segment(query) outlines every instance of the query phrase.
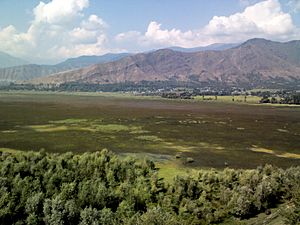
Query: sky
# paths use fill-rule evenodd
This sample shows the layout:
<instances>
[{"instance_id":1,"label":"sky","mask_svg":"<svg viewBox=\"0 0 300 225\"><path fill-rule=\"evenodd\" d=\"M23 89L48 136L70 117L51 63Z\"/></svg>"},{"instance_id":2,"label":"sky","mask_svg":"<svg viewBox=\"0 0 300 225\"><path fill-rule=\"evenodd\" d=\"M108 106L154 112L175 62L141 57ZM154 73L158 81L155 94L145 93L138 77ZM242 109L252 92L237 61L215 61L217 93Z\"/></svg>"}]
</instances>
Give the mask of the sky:
<instances>
[{"instance_id":1,"label":"sky","mask_svg":"<svg viewBox=\"0 0 300 225\"><path fill-rule=\"evenodd\" d=\"M140 52L173 46L189 48L209 45L215 43L239 43L252 38L264 38L276 41L300 40L300 0L41 0L0 0L0 51L22 58L34 63L55 63L71 57L75 57L83 55L102 55L107 53L130 52Z\"/></svg>"}]
</instances>

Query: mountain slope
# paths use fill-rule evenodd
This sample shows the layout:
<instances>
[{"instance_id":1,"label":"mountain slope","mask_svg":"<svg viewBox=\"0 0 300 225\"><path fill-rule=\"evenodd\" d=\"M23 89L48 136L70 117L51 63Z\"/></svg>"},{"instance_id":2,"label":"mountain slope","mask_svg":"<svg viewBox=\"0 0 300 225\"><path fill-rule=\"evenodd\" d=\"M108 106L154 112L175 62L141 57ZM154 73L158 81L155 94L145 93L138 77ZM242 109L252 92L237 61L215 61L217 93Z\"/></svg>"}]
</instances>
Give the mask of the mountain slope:
<instances>
[{"instance_id":1,"label":"mountain slope","mask_svg":"<svg viewBox=\"0 0 300 225\"><path fill-rule=\"evenodd\" d=\"M108 54L100 56L83 56L76 58L72 58L65 61L61 63L54 65L40 65L32 64L12 67L4 68L0 68L0 81L7 81L5 82L14 81L24 81L33 79L37 77L41 77L60 72L72 70L81 68L95 64L111 62L118 60L129 55L128 53L122 53L118 54Z\"/></svg>"},{"instance_id":2,"label":"mountain slope","mask_svg":"<svg viewBox=\"0 0 300 225\"><path fill-rule=\"evenodd\" d=\"M91 65L95 64L111 62L116 61L130 55L129 53L121 53L117 54L109 53L104 55L98 56L81 56L76 58L72 58L68 59L65 61L56 65L56 66L64 68L73 68L77 67L78 68L82 68Z\"/></svg>"},{"instance_id":3,"label":"mountain slope","mask_svg":"<svg viewBox=\"0 0 300 225\"><path fill-rule=\"evenodd\" d=\"M128 81L132 82L149 81L171 81L194 82L216 82L228 84L242 84L260 83L261 81L278 80L283 80L292 81L293 79L300 80L300 41L295 41L284 43L274 42L262 39L252 39L236 47L222 51L208 51L192 53L177 52L169 49L164 49L149 53L130 56L114 62L96 65L81 69L57 74L36 80L33 82L44 83L60 83L75 82L105 84L110 83L120 83Z\"/></svg>"},{"instance_id":4,"label":"mountain slope","mask_svg":"<svg viewBox=\"0 0 300 225\"><path fill-rule=\"evenodd\" d=\"M15 57L3 52L0 52L0 68L2 68L16 66L28 64L28 62L26 62L26 61L19 58Z\"/></svg>"},{"instance_id":5,"label":"mountain slope","mask_svg":"<svg viewBox=\"0 0 300 225\"><path fill-rule=\"evenodd\" d=\"M25 65L12 67L4 68L0 69L0 81L10 82L13 81L18 81L29 80L35 78L39 76L45 76L54 73L60 72L62 70L60 70L54 66L46 65L42 65L28 64L30 65Z\"/></svg>"}]
</instances>

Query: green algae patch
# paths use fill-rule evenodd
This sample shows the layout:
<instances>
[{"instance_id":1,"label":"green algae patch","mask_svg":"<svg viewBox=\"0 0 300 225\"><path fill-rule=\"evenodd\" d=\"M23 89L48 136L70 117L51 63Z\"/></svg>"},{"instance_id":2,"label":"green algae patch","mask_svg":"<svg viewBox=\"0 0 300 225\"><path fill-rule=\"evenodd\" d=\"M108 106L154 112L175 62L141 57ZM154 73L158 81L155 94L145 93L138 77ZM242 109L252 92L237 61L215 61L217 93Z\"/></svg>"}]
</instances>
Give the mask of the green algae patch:
<instances>
[{"instance_id":1,"label":"green algae patch","mask_svg":"<svg viewBox=\"0 0 300 225\"><path fill-rule=\"evenodd\" d=\"M105 125L100 124L98 125L92 125L90 129L96 132L110 133L117 132L131 131L131 129L135 129L134 127L126 126L127 125L113 124L105 124Z\"/></svg>"},{"instance_id":2,"label":"green algae patch","mask_svg":"<svg viewBox=\"0 0 300 225\"><path fill-rule=\"evenodd\" d=\"M138 136L134 138L145 141L158 142L160 142L164 140L156 136L152 135L144 135L142 136Z\"/></svg>"},{"instance_id":3,"label":"green algae patch","mask_svg":"<svg viewBox=\"0 0 300 225\"><path fill-rule=\"evenodd\" d=\"M264 153L273 155L277 157L283 158L296 159L300 159L300 154L293 153L287 152L279 152L281 153L276 152L273 150L265 148L263 148L253 145L252 148L250 148L251 151L260 153Z\"/></svg>"},{"instance_id":4,"label":"green algae patch","mask_svg":"<svg viewBox=\"0 0 300 225\"><path fill-rule=\"evenodd\" d=\"M49 121L50 124L79 124L88 122L88 120L86 119L75 119L71 118L69 119L54 121Z\"/></svg>"},{"instance_id":5,"label":"green algae patch","mask_svg":"<svg viewBox=\"0 0 300 225\"><path fill-rule=\"evenodd\" d=\"M34 125L28 126L25 128L29 128L35 131L36 132L55 132L72 131L93 131L93 130L87 127L72 127L64 125L56 126L58 125L49 124L45 124L47 125Z\"/></svg>"},{"instance_id":6,"label":"green algae patch","mask_svg":"<svg viewBox=\"0 0 300 225\"><path fill-rule=\"evenodd\" d=\"M14 153L19 152L20 152L20 150L8 148L0 148L0 152Z\"/></svg>"}]
</instances>

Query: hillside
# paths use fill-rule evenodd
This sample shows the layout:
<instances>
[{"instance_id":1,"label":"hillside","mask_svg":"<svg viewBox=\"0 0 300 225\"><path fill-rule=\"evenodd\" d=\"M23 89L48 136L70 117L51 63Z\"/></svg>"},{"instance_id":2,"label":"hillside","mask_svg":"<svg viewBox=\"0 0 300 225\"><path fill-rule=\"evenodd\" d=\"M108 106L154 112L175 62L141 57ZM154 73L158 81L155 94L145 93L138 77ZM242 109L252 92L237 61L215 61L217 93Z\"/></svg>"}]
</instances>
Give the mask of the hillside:
<instances>
[{"instance_id":1,"label":"hillside","mask_svg":"<svg viewBox=\"0 0 300 225\"><path fill-rule=\"evenodd\" d=\"M27 64L29 63L24 60L16 57L15 57L3 52L0 52L0 68L2 68L16 66Z\"/></svg>"},{"instance_id":2,"label":"hillside","mask_svg":"<svg viewBox=\"0 0 300 225\"><path fill-rule=\"evenodd\" d=\"M77 67L78 68L82 68L91 65L95 64L111 62L116 61L130 55L129 53L121 53L117 54L109 53L104 55L98 56L81 56L76 58L72 58L68 59L65 61L56 65L56 66L64 68L70 67L68 68L73 68Z\"/></svg>"},{"instance_id":3,"label":"hillside","mask_svg":"<svg viewBox=\"0 0 300 225\"><path fill-rule=\"evenodd\" d=\"M263 39L252 39L234 48L221 51L204 51L192 53L179 52L168 49L159 50L154 52L133 55L114 62L90 66L82 69L60 73L43 78L34 80L35 83L60 83L77 82L82 83L105 84L129 82L154 81L170 81L199 83L204 82L219 83L231 85L240 84L248 86L256 86L264 82L278 82L276 83L298 81L300 77L300 41L294 41L283 43L270 41Z\"/></svg>"},{"instance_id":4,"label":"hillside","mask_svg":"<svg viewBox=\"0 0 300 225\"><path fill-rule=\"evenodd\" d=\"M37 77L41 77L60 72L72 70L81 68L95 64L104 63L115 61L120 59L128 55L128 53L122 53L118 54L107 54L100 56L83 56L75 58L68 59L61 63L54 65L39 65L33 64L17 66L13 67L3 68L0 69L0 81L7 81L5 82L14 81L22 81L29 80L33 79Z\"/></svg>"}]
</instances>

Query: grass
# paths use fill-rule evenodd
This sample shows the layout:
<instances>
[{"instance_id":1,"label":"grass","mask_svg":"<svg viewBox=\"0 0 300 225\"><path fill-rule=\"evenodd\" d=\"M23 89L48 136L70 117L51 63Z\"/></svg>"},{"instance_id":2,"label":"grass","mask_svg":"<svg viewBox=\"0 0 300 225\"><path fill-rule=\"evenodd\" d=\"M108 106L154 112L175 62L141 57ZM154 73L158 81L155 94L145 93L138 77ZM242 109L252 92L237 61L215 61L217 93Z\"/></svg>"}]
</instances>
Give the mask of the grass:
<instances>
[{"instance_id":1,"label":"grass","mask_svg":"<svg viewBox=\"0 0 300 225\"><path fill-rule=\"evenodd\" d=\"M138 97L127 94L125 96L113 93L60 93L0 92L0 148L16 149L37 151L43 148L51 152L61 152L72 151L80 153L87 151L96 151L106 148L121 154L127 153L162 155L168 155L172 160L176 154L182 154L182 159L175 168L172 164L165 164L164 168L170 165L170 171L187 167L200 168L214 167L222 169L226 165L235 168L252 168L268 163L283 167L286 167L299 164L300 146L299 142L300 132L300 108L282 107L259 107L249 104L232 104L228 101L176 100L163 99L155 97ZM248 150L254 145L274 151L276 154L265 153ZM181 163L188 157L194 158L194 162L190 164Z\"/></svg>"},{"instance_id":2,"label":"grass","mask_svg":"<svg viewBox=\"0 0 300 225\"><path fill-rule=\"evenodd\" d=\"M105 124L107 125L95 124L97 125L92 125L92 129L96 132L113 133L115 132L130 131L133 129L134 130L139 128L135 127L132 127L123 125L115 124Z\"/></svg>"},{"instance_id":3,"label":"grass","mask_svg":"<svg viewBox=\"0 0 300 225\"><path fill-rule=\"evenodd\" d=\"M135 138L140 140L154 142L159 142L163 141L162 139L156 136L152 135L141 135L143 136L138 136Z\"/></svg>"},{"instance_id":4,"label":"grass","mask_svg":"<svg viewBox=\"0 0 300 225\"><path fill-rule=\"evenodd\" d=\"M21 150L12 149L8 148L0 148L0 152L6 152L11 153L15 153Z\"/></svg>"},{"instance_id":5,"label":"grass","mask_svg":"<svg viewBox=\"0 0 300 225\"><path fill-rule=\"evenodd\" d=\"M66 120L51 121L49 121L49 123L54 124L72 124L70 125L74 124L85 123L89 121L86 119L64 119Z\"/></svg>"},{"instance_id":6,"label":"grass","mask_svg":"<svg viewBox=\"0 0 300 225\"><path fill-rule=\"evenodd\" d=\"M158 177L164 178L165 181L169 183L171 183L172 182L174 177L177 176L184 176L195 175L197 170L195 169L191 169L193 170L180 166L179 166L174 162L170 161L172 162L167 162L157 163L156 165L159 170L158 175L160 176Z\"/></svg>"},{"instance_id":7,"label":"grass","mask_svg":"<svg viewBox=\"0 0 300 225\"><path fill-rule=\"evenodd\" d=\"M198 169L194 169L186 168L182 163L184 159L178 159L173 156L167 155L156 154L140 153L124 153L120 155L124 157L125 157L129 156L139 160L148 159L152 160L155 164L158 169L158 176L161 178L165 178L163 179L167 182L172 182L174 177L177 176L192 176L197 175L199 170Z\"/></svg>"},{"instance_id":8,"label":"grass","mask_svg":"<svg viewBox=\"0 0 300 225\"><path fill-rule=\"evenodd\" d=\"M137 132L142 131L140 127L134 126L127 126L119 124L102 124L102 120L90 120L90 121L86 119L67 119L65 120L53 121L49 121L49 124L41 125L33 125L23 127L32 129L37 132L50 132L71 131L85 131L94 132L111 133L129 131L134 133Z\"/></svg>"},{"instance_id":9,"label":"grass","mask_svg":"<svg viewBox=\"0 0 300 225\"><path fill-rule=\"evenodd\" d=\"M31 129L32 129L37 132L52 132L67 131L68 129L68 127L66 126L54 126L50 124L51 125L38 125L26 126Z\"/></svg>"},{"instance_id":10,"label":"grass","mask_svg":"<svg viewBox=\"0 0 300 225\"><path fill-rule=\"evenodd\" d=\"M294 159L300 159L300 154L284 152L278 153L273 150L264 148L256 147L258 146L252 146L254 147L250 148L251 151L256 152L270 154L274 155L278 157Z\"/></svg>"}]
</instances>

